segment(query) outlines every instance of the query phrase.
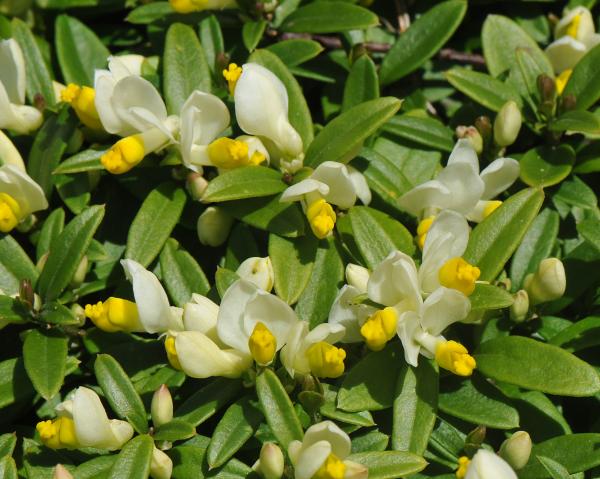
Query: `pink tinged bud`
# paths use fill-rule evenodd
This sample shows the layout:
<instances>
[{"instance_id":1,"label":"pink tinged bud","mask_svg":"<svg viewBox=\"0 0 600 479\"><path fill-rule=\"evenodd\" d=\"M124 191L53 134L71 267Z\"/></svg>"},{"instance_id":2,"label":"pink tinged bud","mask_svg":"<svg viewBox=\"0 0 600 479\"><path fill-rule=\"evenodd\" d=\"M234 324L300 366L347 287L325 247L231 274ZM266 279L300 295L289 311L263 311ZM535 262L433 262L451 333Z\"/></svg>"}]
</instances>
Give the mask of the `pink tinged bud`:
<instances>
[{"instance_id":1,"label":"pink tinged bud","mask_svg":"<svg viewBox=\"0 0 600 479\"><path fill-rule=\"evenodd\" d=\"M69 472L63 465L59 464L55 467L53 478L54 479L73 479L73 477Z\"/></svg>"},{"instance_id":2,"label":"pink tinged bud","mask_svg":"<svg viewBox=\"0 0 600 479\"><path fill-rule=\"evenodd\" d=\"M280 447L273 443L264 443L261 449L258 464L256 470L264 479L279 479L282 477L284 470L284 457Z\"/></svg>"}]
</instances>

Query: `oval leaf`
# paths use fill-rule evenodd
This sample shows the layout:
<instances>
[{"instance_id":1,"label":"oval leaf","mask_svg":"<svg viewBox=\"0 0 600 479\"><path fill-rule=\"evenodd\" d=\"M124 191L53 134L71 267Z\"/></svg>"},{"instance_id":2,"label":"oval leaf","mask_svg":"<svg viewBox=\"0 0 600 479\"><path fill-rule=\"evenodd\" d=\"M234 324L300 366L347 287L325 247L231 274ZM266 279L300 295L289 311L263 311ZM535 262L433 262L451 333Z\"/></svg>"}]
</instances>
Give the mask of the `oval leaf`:
<instances>
[{"instance_id":1,"label":"oval leaf","mask_svg":"<svg viewBox=\"0 0 600 479\"><path fill-rule=\"evenodd\" d=\"M433 118L425 116L418 116L410 114L404 114L392 118L384 127L385 131L399 137L404 139L426 147L447 152L451 152L454 146L453 132L441 122Z\"/></svg>"},{"instance_id":2,"label":"oval leaf","mask_svg":"<svg viewBox=\"0 0 600 479\"><path fill-rule=\"evenodd\" d=\"M427 463L423 458L410 452L392 451L383 451L381 452L368 452L353 454L347 457L348 460L364 465L368 468L368 475L369 479L394 479L407 476L420 471L424 469Z\"/></svg>"},{"instance_id":3,"label":"oval leaf","mask_svg":"<svg viewBox=\"0 0 600 479\"><path fill-rule=\"evenodd\" d=\"M149 477L151 463L154 443L151 437L146 435L141 435L128 442L119 453L108 475L112 479L145 479Z\"/></svg>"},{"instance_id":4,"label":"oval leaf","mask_svg":"<svg viewBox=\"0 0 600 479\"><path fill-rule=\"evenodd\" d=\"M282 31L305 33L332 33L350 30L363 29L379 24L378 19L375 14L364 8L341 1L316 1L299 8L286 18L281 27Z\"/></svg>"},{"instance_id":5,"label":"oval leaf","mask_svg":"<svg viewBox=\"0 0 600 479\"><path fill-rule=\"evenodd\" d=\"M202 197L202 202L218 202L268 196L274 195L283 191L287 186L282 180L282 174L268 167L256 166L248 166L230 170L221 174L212 180L208 185Z\"/></svg>"},{"instance_id":6,"label":"oval leaf","mask_svg":"<svg viewBox=\"0 0 600 479\"><path fill-rule=\"evenodd\" d=\"M600 97L600 86L597 79L600 74L600 45L596 45L595 47L588 51L584 57L576 64L565 88L563 92L563 96L572 95L576 98L576 108L579 110L586 110L594 104Z\"/></svg>"},{"instance_id":7,"label":"oval leaf","mask_svg":"<svg viewBox=\"0 0 600 479\"><path fill-rule=\"evenodd\" d=\"M520 178L527 184L531 186L545 187L557 184L566 178L571 171L575 160L575 154L573 150L569 145L564 144L556 147L548 146L541 146L530 150L520 159Z\"/></svg>"},{"instance_id":8,"label":"oval leaf","mask_svg":"<svg viewBox=\"0 0 600 479\"><path fill-rule=\"evenodd\" d=\"M65 375L68 350L68 340L65 335L55 330L47 330L43 331L33 330L26 335L23 347L23 356L25 368L29 377L37 392L43 397L48 400L55 396L62 386Z\"/></svg>"}]
</instances>

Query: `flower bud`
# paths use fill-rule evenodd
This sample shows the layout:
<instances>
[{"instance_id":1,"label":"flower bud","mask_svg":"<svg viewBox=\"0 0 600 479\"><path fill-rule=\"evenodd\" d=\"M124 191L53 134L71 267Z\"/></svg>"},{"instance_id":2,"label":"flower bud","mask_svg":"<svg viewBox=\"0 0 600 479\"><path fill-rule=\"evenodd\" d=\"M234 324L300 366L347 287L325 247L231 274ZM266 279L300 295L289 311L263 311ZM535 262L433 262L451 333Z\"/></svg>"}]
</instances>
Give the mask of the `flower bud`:
<instances>
[{"instance_id":1,"label":"flower bud","mask_svg":"<svg viewBox=\"0 0 600 479\"><path fill-rule=\"evenodd\" d=\"M240 278L244 279L253 283L257 286L265 291L270 292L273 287L274 281L274 273L271 261L269 257L262 258L258 257L251 257L241 263L236 272Z\"/></svg>"},{"instance_id":2,"label":"flower bud","mask_svg":"<svg viewBox=\"0 0 600 479\"><path fill-rule=\"evenodd\" d=\"M282 477L284 470L284 457L280 447L273 443L264 443L261 449L259 459L254 469L265 479L279 479Z\"/></svg>"},{"instance_id":3,"label":"flower bud","mask_svg":"<svg viewBox=\"0 0 600 479\"><path fill-rule=\"evenodd\" d=\"M458 126L456 129L456 134L457 138L461 139L463 138L468 139L471 145L477 154L481 154L483 150L483 139L481 135L477 129L473 126Z\"/></svg>"},{"instance_id":4,"label":"flower bud","mask_svg":"<svg viewBox=\"0 0 600 479\"><path fill-rule=\"evenodd\" d=\"M528 433L524 431L517 431L509 438L503 442L500 448L499 455L508 462L511 467L516 470L522 469L526 465L529 460L532 448L532 442Z\"/></svg>"},{"instance_id":5,"label":"flower bud","mask_svg":"<svg viewBox=\"0 0 600 479\"><path fill-rule=\"evenodd\" d=\"M484 146L489 144L492 138L492 125L489 117L485 116L480 116L475 120L474 124L476 128L482 137Z\"/></svg>"},{"instance_id":6,"label":"flower bud","mask_svg":"<svg viewBox=\"0 0 600 479\"><path fill-rule=\"evenodd\" d=\"M151 404L151 415L154 426L159 427L162 425L171 421L173 417L173 403L171 395L167 386L163 383L154 393Z\"/></svg>"},{"instance_id":7,"label":"flower bud","mask_svg":"<svg viewBox=\"0 0 600 479\"><path fill-rule=\"evenodd\" d=\"M208 181L203 177L201 173L192 172L187 175L186 181L186 188L191 196L194 200L199 201L204 193L208 185Z\"/></svg>"},{"instance_id":8,"label":"flower bud","mask_svg":"<svg viewBox=\"0 0 600 479\"><path fill-rule=\"evenodd\" d=\"M517 105L514 101L507 101L497 114L494 124L494 140L498 146L505 147L514 143L518 136L521 127L522 121L521 113Z\"/></svg>"},{"instance_id":9,"label":"flower bud","mask_svg":"<svg viewBox=\"0 0 600 479\"><path fill-rule=\"evenodd\" d=\"M162 451L154 447L152 457L150 469L150 477L154 479L170 479L172 474L173 465L172 461L169 456Z\"/></svg>"},{"instance_id":10,"label":"flower bud","mask_svg":"<svg viewBox=\"0 0 600 479\"><path fill-rule=\"evenodd\" d=\"M53 479L73 479L73 477L70 473L63 465L59 464L58 463L54 470Z\"/></svg>"},{"instance_id":11,"label":"flower bud","mask_svg":"<svg viewBox=\"0 0 600 479\"><path fill-rule=\"evenodd\" d=\"M512 296L514 301L509 310L511 320L516 323L520 323L526 320L527 318L529 307L529 297L527 291L523 290L520 290Z\"/></svg>"},{"instance_id":12,"label":"flower bud","mask_svg":"<svg viewBox=\"0 0 600 479\"><path fill-rule=\"evenodd\" d=\"M499 478L506 479L517 479L517 476L508 463L499 456L492 452L485 449L480 449L473 457L466 469L465 479L495 479Z\"/></svg>"},{"instance_id":13,"label":"flower bud","mask_svg":"<svg viewBox=\"0 0 600 479\"><path fill-rule=\"evenodd\" d=\"M566 288L566 276L563 264L558 258L547 258L542 261L535 273L527 275L524 282L524 288L528 293L531 305L534 305L555 300L563 296Z\"/></svg>"},{"instance_id":14,"label":"flower bud","mask_svg":"<svg viewBox=\"0 0 600 479\"><path fill-rule=\"evenodd\" d=\"M83 257L78 266L70 281L69 286L74 289L80 286L83 282L87 273L88 265L89 264L87 256L83 256Z\"/></svg>"},{"instance_id":15,"label":"flower bud","mask_svg":"<svg viewBox=\"0 0 600 479\"><path fill-rule=\"evenodd\" d=\"M71 311L79 323L80 326L83 326L85 323L86 317L84 308L79 304L77 303L73 303L70 308Z\"/></svg>"},{"instance_id":16,"label":"flower bud","mask_svg":"<svg viewBox=\"0 0 600 479\"><path fill-rule=\"evenodd\" d=\"M545 74L540 74L537 79L537 84L541 99L542 103L545 102L554 102L556 95L556 87L554 79Z\"/></svg>"},{"instance_id":17,"label":"flower bud","mask_svg":"<svg viewBox=\"0 0 600 479\"><path fill-rule=\"evenodd\" d=\"M360 291L365 292L367 291L367 284L370 278L370 274L367 268L355 264L349 263L346 268L345 273L346 280L348 284L356 288Z\"/></svg>"},{"instance_id":18,"label":"flower bud","mask_svg":"<svg viewBox=\"0 0 600 479\"><path fill-rule=\"evenodd\" d=\"M562 110L566 112L566 111L570 111L576 108L577 100L576 102L576 97L572 94L566 94L562 99Z\"/></svg>"},{"instance_id":19,"label":"flower bud","mask_svg":"<svg viewBox=\"0 0 600 479\"><path fill-rule=\"evenodd\" d=\"M344 475L344 479L368 479L368 468L361 464L351 461L345 460L344 463L346 467L345 473Z\"/></svg>"},{"instance_id":20,"label":"flower bud","mask_svg":"<svg viewBox=\"0 0 600 479\"><path fill-rule=\"evenodd\" d=\"M197 224L197 231L200 242L204 245L216 247L224 243L228 236L233 223L233 218L222 209L214 206L210 206L199 216Z\"/></svg>"}]
</instances>

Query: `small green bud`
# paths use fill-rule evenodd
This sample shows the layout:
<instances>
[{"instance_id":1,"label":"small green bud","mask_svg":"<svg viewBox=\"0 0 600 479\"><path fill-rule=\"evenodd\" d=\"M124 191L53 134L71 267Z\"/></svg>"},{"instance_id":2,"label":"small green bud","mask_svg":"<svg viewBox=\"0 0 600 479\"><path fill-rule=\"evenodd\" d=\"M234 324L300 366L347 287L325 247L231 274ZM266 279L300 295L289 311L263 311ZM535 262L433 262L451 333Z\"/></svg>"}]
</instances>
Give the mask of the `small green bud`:
<instances>
[{"instance_id":1,"label":"small green bud","mask_svg":"<svg viewBox=\"0 0 600 479\"><path fill-rule=\"evenodd\" d=\"M537 79L537 85L540 96L542 102L554 102L556 95L556 85L554 79L544 74L540 74Z\"/></svg>"},{"instance_id":2,"label":"small green bud","mask_svg":"<svg viewBox=\"0 0 600 479\"><path fill-rule=\"evenodd\" d=\"M528 463L532 448L532 442L528 433L524 431L517 431L509 438L503 442L500 448L499 454L513 469L518 470L523 468Z\"/></svg>"},{"instance_id":3,"label":"small green bud","mask_svg":"<svg viewBox=\"0 0 600 479\"><path fill-rule=\"evenodd\" d=\"M530 303L534 305L555 300L563 296L566 289L566 276L563 263L558 258L547 258L542 261L535 273L527 275L524 281L524 289L528 292Z\"/></svg>"},{"instance_id":4,"label":"small green bud","mask_svg":"<svg viewBox=\"0 0 600 479\"><path fill-rule=\"evenodd\" d=\"M69 284L70 287L74 289L80 286L84 282L88 267L89 262L87 256L84 255L77 268Z\"/></svg>"},{"instance_id":5,"label":"small green bud","mask_svg":"<svg viewBox=\"0 0 600 479\"><path fill-rule=\"evenodd\" d=\"M261 449L259 459L253 468L259 474L265 479L279 479L283 476L285 462L284 461L284 457L280 447L273 443L264 443Z\"/></svg>"},{"instance_id":6,"label":"small green bud","mask_svg":"<svg viewBox=\"0 0 600 479\"><path fill-rule=\"evenodd\" d=\"M216 247L224 243L229 235L233 222L233 218L221 208L214 206L210 206L199 216L197 224L197 232L200 242L204 245Z\"/></svg>"},{"instance_id":7,"label":"small green bud","mask_svg":"<svg viewBox=\"0 0 600 479\"><path fill-rule=\"evenodd\" d=\"M520 323L526 320L528 315L529 307L529 297L527 291L523 290L519 290L516 294L513 295L514 302L510 307L510 319L516 323Z\"/></svg>"},{"instance_id":8,"label":"small green bud","mask_svg":"<svg viewBox=\"0 0 600 479\"><path fill-rule=\"evenodd\" d=\"M473 126L458 126L455 131L456 135L458 139L464 138L468 139L477 154L481 154L483 150L483 139L479 131Z\"/></svg>"},{"instance_id":9,"label":"small green bud","mask_svg":"<svg viewBox=\"0 0 600 479\"><path fill-rule=\"evenodd\" d=\"M494 139L496 144L501 147L505 147L514 143L518 136L522 123L522 118L521 113L517 105L514 101L507 101L497 114L494 124Z\"/></svg>"},{"instance_id":10,"label":"small green bud","mask_svg":"<svg viewBox=\"0 0 600 479\"><path fill-rule=\"evenodd\" d=\"M186 180L186 188L190 195L193 199L199 201L204 193L208 185L208 181L204 178L202 174L197 172L192 172L187 175Z\"/></svg>"},{"instance_id":11,"label":"small green bud","mask_svg":"<svg viewBox=\"0 0 600 479\"><path fill-rule=\"evenodd\" d=\"M170 422L173 418L173 403L171 395L167 386L163 383L154 393L151 404L151 415L154 426L159 427L164 424Z\"/></svg>"}]
</instances>

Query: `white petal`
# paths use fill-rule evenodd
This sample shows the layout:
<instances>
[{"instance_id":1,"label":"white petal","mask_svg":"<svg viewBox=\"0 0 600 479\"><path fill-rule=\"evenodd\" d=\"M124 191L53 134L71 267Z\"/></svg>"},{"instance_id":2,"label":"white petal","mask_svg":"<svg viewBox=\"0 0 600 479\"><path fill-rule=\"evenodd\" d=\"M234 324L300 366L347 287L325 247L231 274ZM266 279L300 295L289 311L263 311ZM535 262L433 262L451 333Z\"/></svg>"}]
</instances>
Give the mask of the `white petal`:
<instances>
[{"instance_id":1,"label":"white petal","mask_svg":"<svg viewBox=\"0 0 600 479\"><path fill-rule=\"evenodd\" d=\"M108 59L108 68L115 79L119 80L127 76L135 75L140 76L142 71L142 67L145 57L141 55L133 54L125 54L127 55L111 56Z\"/></svg>"},{"instance_id":2,"label":"white petal","mask_svg":"<svg viewBox=\"0 0 600 479\"><path fill-rule=\"evenodd\" d=\"M313 425L306 430L303 441L303 446L306 447L321 441L325 441L331 444L331 453L335 455L342 460L350 454L351 448L351 442L349 436L332 421L327 420Z\"/></svg>"},{"instance_id":3,"label":"white petal","mask_svg":"<svg viewBox=\"0 0 600 479\"><path fill-rule=\"evenodd\" d=\"M280 202L286 202L299 201L305 198L303 197L310 193L317 192L322 196L326 196L329 192L329 185L311 178L307 178L287 188L280 197Z\"/></svg>"},{"instance_id":4,"label":"white petal","mask_svg":"<svg viewBox=\"0 0 600 479\"><path fill-rule=\"evenodd\" d=\"M350 166L347 166L352 183L356 194L363 204L367 205L371 202L372 196L369 186L365 177L361 172Z\"/></svg>"},{"instance_id":5,"label":"white petal","mask_svg":"<svg viewBox=\"0 0 600 479\"><path fill-rule=\"evenodd\" d=\"M484 190L484 184L477 171L470 165L465 162L457 162L447 166L437 175L436 179L445 185L451 192L450 202L445 205L434 205L442 209L451 209L463 214L470 212L481 198Z\"/></svg>"},{"instance_id":6,"label":"white petal","mask_svg":"<svg viewBox=\"0 0 600 479\"><path fill-rule=\"evenodd\" d=\"M452 201L452 191L444 184L437 180L431 180L417 186L409 191L399 198L398 205L404 210L418 218L425 209L433 207L440 209L446 208Z\"/></svg>"},{"instance_id":7,"label":"white petal","mask_svg":"<svg viewBox=\"0 0 600 479\"><path fill-rule=\"evenodd\" d=\"M494 198L499 194L509 188L519 176L520 172L519 162L510 158L500 158L495 160L481 172L480 176L484 183L485 187L482 195L482 199L487 200Z\"/></svg>"},{"instance_id":8,"label":"white petal","mask_svg":"<svg viewBox=\"0 0 600 479\"><path fill-rule=\"evenodd\" d=\"M485 219L485 211L490 201L479 200L475 207L466 217L471 222L479 223Z\"/></svg>"},{"instance_id":9,"label":"white petal","mask_svg":"<svg viewBox=\"0 0 600 479\"><path fill-rule=\"evenodd\" d=\"M402 343L404 351L405 361L409 364L415 367L418 366L418 358L421 347L419 343L415 340L415 336L422 331L419 321L419 317L417 313L413 311L409 311L400 315L397 326L397 333Z\"/></svg>"},{"instance_id":10,"label":"white petal","mask_svg":"<svg viewBox=\"0 0 600 479\"><path fill-rule=\"evenodd\" d=\"M565 36L569 27L575 16L579 16L578 26L576 34L576 39L582 41L587 37L595 33L593 18L590 11L586 8L582 6L577 6L569 11L567 15L563 16L555 26L554 33L555 38L559 38Z\"/></svg>"},{"instance_id":11,"label":"white petal","mask_svg":"<svg viewBox=\"0 0 600 479\"><path fill-rule=\"evenodd\" d=\"M262 141L257 136L242 135L235 138L237 139L235 140L242 141L248 145L248 157L251 158L256 153L262 154L265 158L265 164L270 164L270 155L267 149Z\"/></svg>"},{"instance_id":12,"label":"white petal","mask_svg":"<svg viewBox=\"0 0 600 479\"><path fill-rule=\"evenodd\" d=\"M147 114L155 116L159 122L164 122L167 118L167 112L166 107L159 93L151 83L141 77L135 76L128 76L117 82L115 86L110 99L113 109L121 120L136 131L140 132L145 130L149 127L148 123L140 118L140 114L133 114L131 110L137 108L147 110Z\"/></svg>"},{"instance_id":13,"label":"white petal","mask_svg":"<svg viewBox=\"0 0 600 479\"><path fill-rule=\"evenodd\" d=\"M362 266L352 263L348 263L345 270L345 276L347 283L357 289L361 293L367 293L367 288L368 282L371 274L368 269Z\"/></svg>"},{"instance_id":14,"label":"white petal","mask_svg":"<svg viewBox=\"0 0 600 479\"><path fill-rule=\"evenodd\" d=\"M83 387L79 387L76 392L73 399L73 417L77 439L80 445L86 447L90 447L114 449L118 447L116 439L112 431L108 417L98 395L90 389Z\"/></svg>"},{"instance_id":15,"label":"white petal","mask_svg":"<svg viewBox=\"0 0 600 479\"><path fill-rule=\"evenodd\" d=\"M264 258L256 257L251 257L242 262L236 271L237 275L242 279L252 282L261 289L265 291L270 292L273 287L274 281L274 273L271 261L269 257Z\"/></svg>"},{"instance_id":16,"label":"white petal","mask_svg":"<svg viewBox=\"0 0 600 479\"><path fill-rule=\"evenodd\" d=\"M469 299L462 293L454 289L440 287L428 296L422 307L421 316L421 324L424 330L435 336L439 335L449 326L454 323L465 319L471 308Z\"/></svg>"},{"instance_id":17,"label":"white petal","mask_svg":"<svg viewBox=\"0 0 600 479\"><path fill-rule=\"evenodd\" d=\"M310 373L310 367L307 356L305 355L304 340L308 332L308 323L305 321L298 321L290 330L285 346L281 349L280 356L280 360L290 376L293 378L296 372L302 374L306 374Z\"/></svg>"},{"instance_id":18,"label":"white petal","mask_svg":"<svg viewBox=\"0 0 600 479\"><path fill-rule=\"evenodd\" d=\"M115 440L114 444L116 449L120 449L123 445L131 439L134 433L133 427L129 423L125 421L113 419L109 421L111 430Z\"/></svg>"},{"instance_id":19,"label":"white petal","mask_svg":"<svg viewBox=\"0 0 600 479\"><path fill-rule=\"evenodd\" d=\"M413 260L407 255L399 251L394 251L372 271L368 284L368 292L369 298L376 302L386 306L393 306L406 299L414 299L416 293L420 298L417 279L417 271Z\"/></svg>"},{"instance_id":20,"label":"white petal","mask_svg":"<svg viewBox=\"0 0 600 479\"><path fill-rule=\"evenodd\" d=\"M19 134L27 134L38 128L41 124L43 120L42 114L36 108L25 105L11 103L3 84L0 82L0 128L10 129Z\"/></svg>"},{"instance_id":21,"label":"white petal","mask_svg":"<svg viewBox=\"0 0 600 479\"><path fill-rule=\"evenodd\" d=\"M216 327L219 309L219 306L209 299L196 293L192 294L192 302L184 304L183 321L184 329L191 331L199 331L206 335L214 341L219 342L219 340Z\"/></svg>"},{"instance_id":22,"label":"white petal","mask_svg":"<svg viewBox=\"0 0 600 479\"><path fill-rule=\"evenodd\" d=\"M468 139L459 139L455 145L449 157L447 164L448 165L459 163L463 163L470 166L476 173L479 173L479 162L476 151L474 149L471 143Z\"/></svg>"},{"instance_id":23,"label":"white petal","mask_svg":"<svg viewBox=\"0 0 600 479\"><path fill-rule=\"evenodd\" d=\"M14 39L0 40L0 64L3 68L0 68L0 81L6 90L10 102L22 105L25 101L26 74L24 57L21 49L18 43Z\"/></svg>"},{"instance_id":24,"label":"white petal","mask_svg":"<svg viewBox=\"0 0 600 479\"><path fill-rule=\"evenodd\" d=\"M332 447L330 443L326 441L320 441L307 446L305 446L303 441L303 446L298 455L296 463L294 468L295 472L295 479L311 479L323 464L331 452L332 451Z\"/></svg>"},{"instance_id":25,"label":"white petal","mask_svg":"<svg viewBox=\"0 0 600 479\"><path fill-rule=\"evenodd\" d=\"M109 71L105 70L96 70L95 75L95 106L104 129L109 133L124 136L135 133L131 126L123 122L113 107L111 100L116 83L116 81Z\"/></svg>"},{"instance_id":26,"label":"white petal","mask_svg":"<svg viewBox=\"0 0 600 479\"><path fill-rule=\"evenodd\" d=\"M354 205L356 201L356 194L354 189L354 185L350 177L347 167L342 163L330 161L325 161L317 167L311 176L311 179L319 181L329 186L329 192L324 197L327 202L334 204L343 209L347 209Z\"/></svg>"},{"instance_id":27,"label":"white petal","mask_svg":"<svg viewBox=\"0 0 600 479\"><path fill-rule=\"evenodd\" d=\"M223 296L220 306L217 323L217 329L219 337L225 344L238 350L249 353L248 343L249 337L244 328L244 317L247 307L248 302L257 295L258 287L250 282L242 280L238 280L229 287Z\"/></svg>"},{"instance_id":28,"label":"white petal","mask_svg":"<svg viewBox=\"0 0 600 479\"><path fill-rule=\"evenodd\" d=\"M308 333L305 338L305 342L311 345L323 341L330 344L334 344L341 340L345 335L345 328L342 324L322 323L317 326Z\"/></svg>"},{"instance_id":29,"label":"white petal","mask_svg":"<svg viewBox=\"0 0 600 479\"><path fill-rule=\"evenodd\" d=\"M0 166L7 164L13 165L23 172L25 172L25 166L22 158L19 152L15 146L9 138L0 130Z\"/></svg>"},{"instance_id":30,"label":"white petal","mask_svg":"<svg viewBox=\"0 0 600 479\"><path fill-rule=\"evenodd\" d=\"M376 308L365 304L354 304L355 298L363 293L351 285L344 285L340 290L332 305L328 318L329 324L341 324L345 329L345 334L342 341L347 343L360 342L364 339L360 333L360 327L366 320L370 316L376 311Z\"/></svg>"},{"instance_id":31,"label":"white petal","mask_svg":"<svg viewBox=\"0 0 600 479\"><path fill-rule=\"evenodd\" d=\"M587 50L585 44L576 40L569 36L563 36L549 45L545 50L546 55L550 61L556 74L560 73L565 70L573 68L585 54Z\"/></svg>"},{"instance_id":32,"label":"white petal","mask_svg":"<svg viewBox=\"0 0 600 479\"><path fill-rule=\"evenodd\" d=\"M47 208L48 204L42 189L36 182L18 167L12 164L6 164L0 167L0 191L9 195L19 204L24 217L36 211L42 210Z\"/></svg>"},{"instance_id":33,"label":"white petal","mask_svg":"<svg viewBox=\"0 0 600 479\"><path fill-rule=\"evenodd\" d=\"M480 448L473 457L467 469L465 479L516 479L518 477L509 464L500 457L492 452Z\"/></svg>"}]
</instances>

